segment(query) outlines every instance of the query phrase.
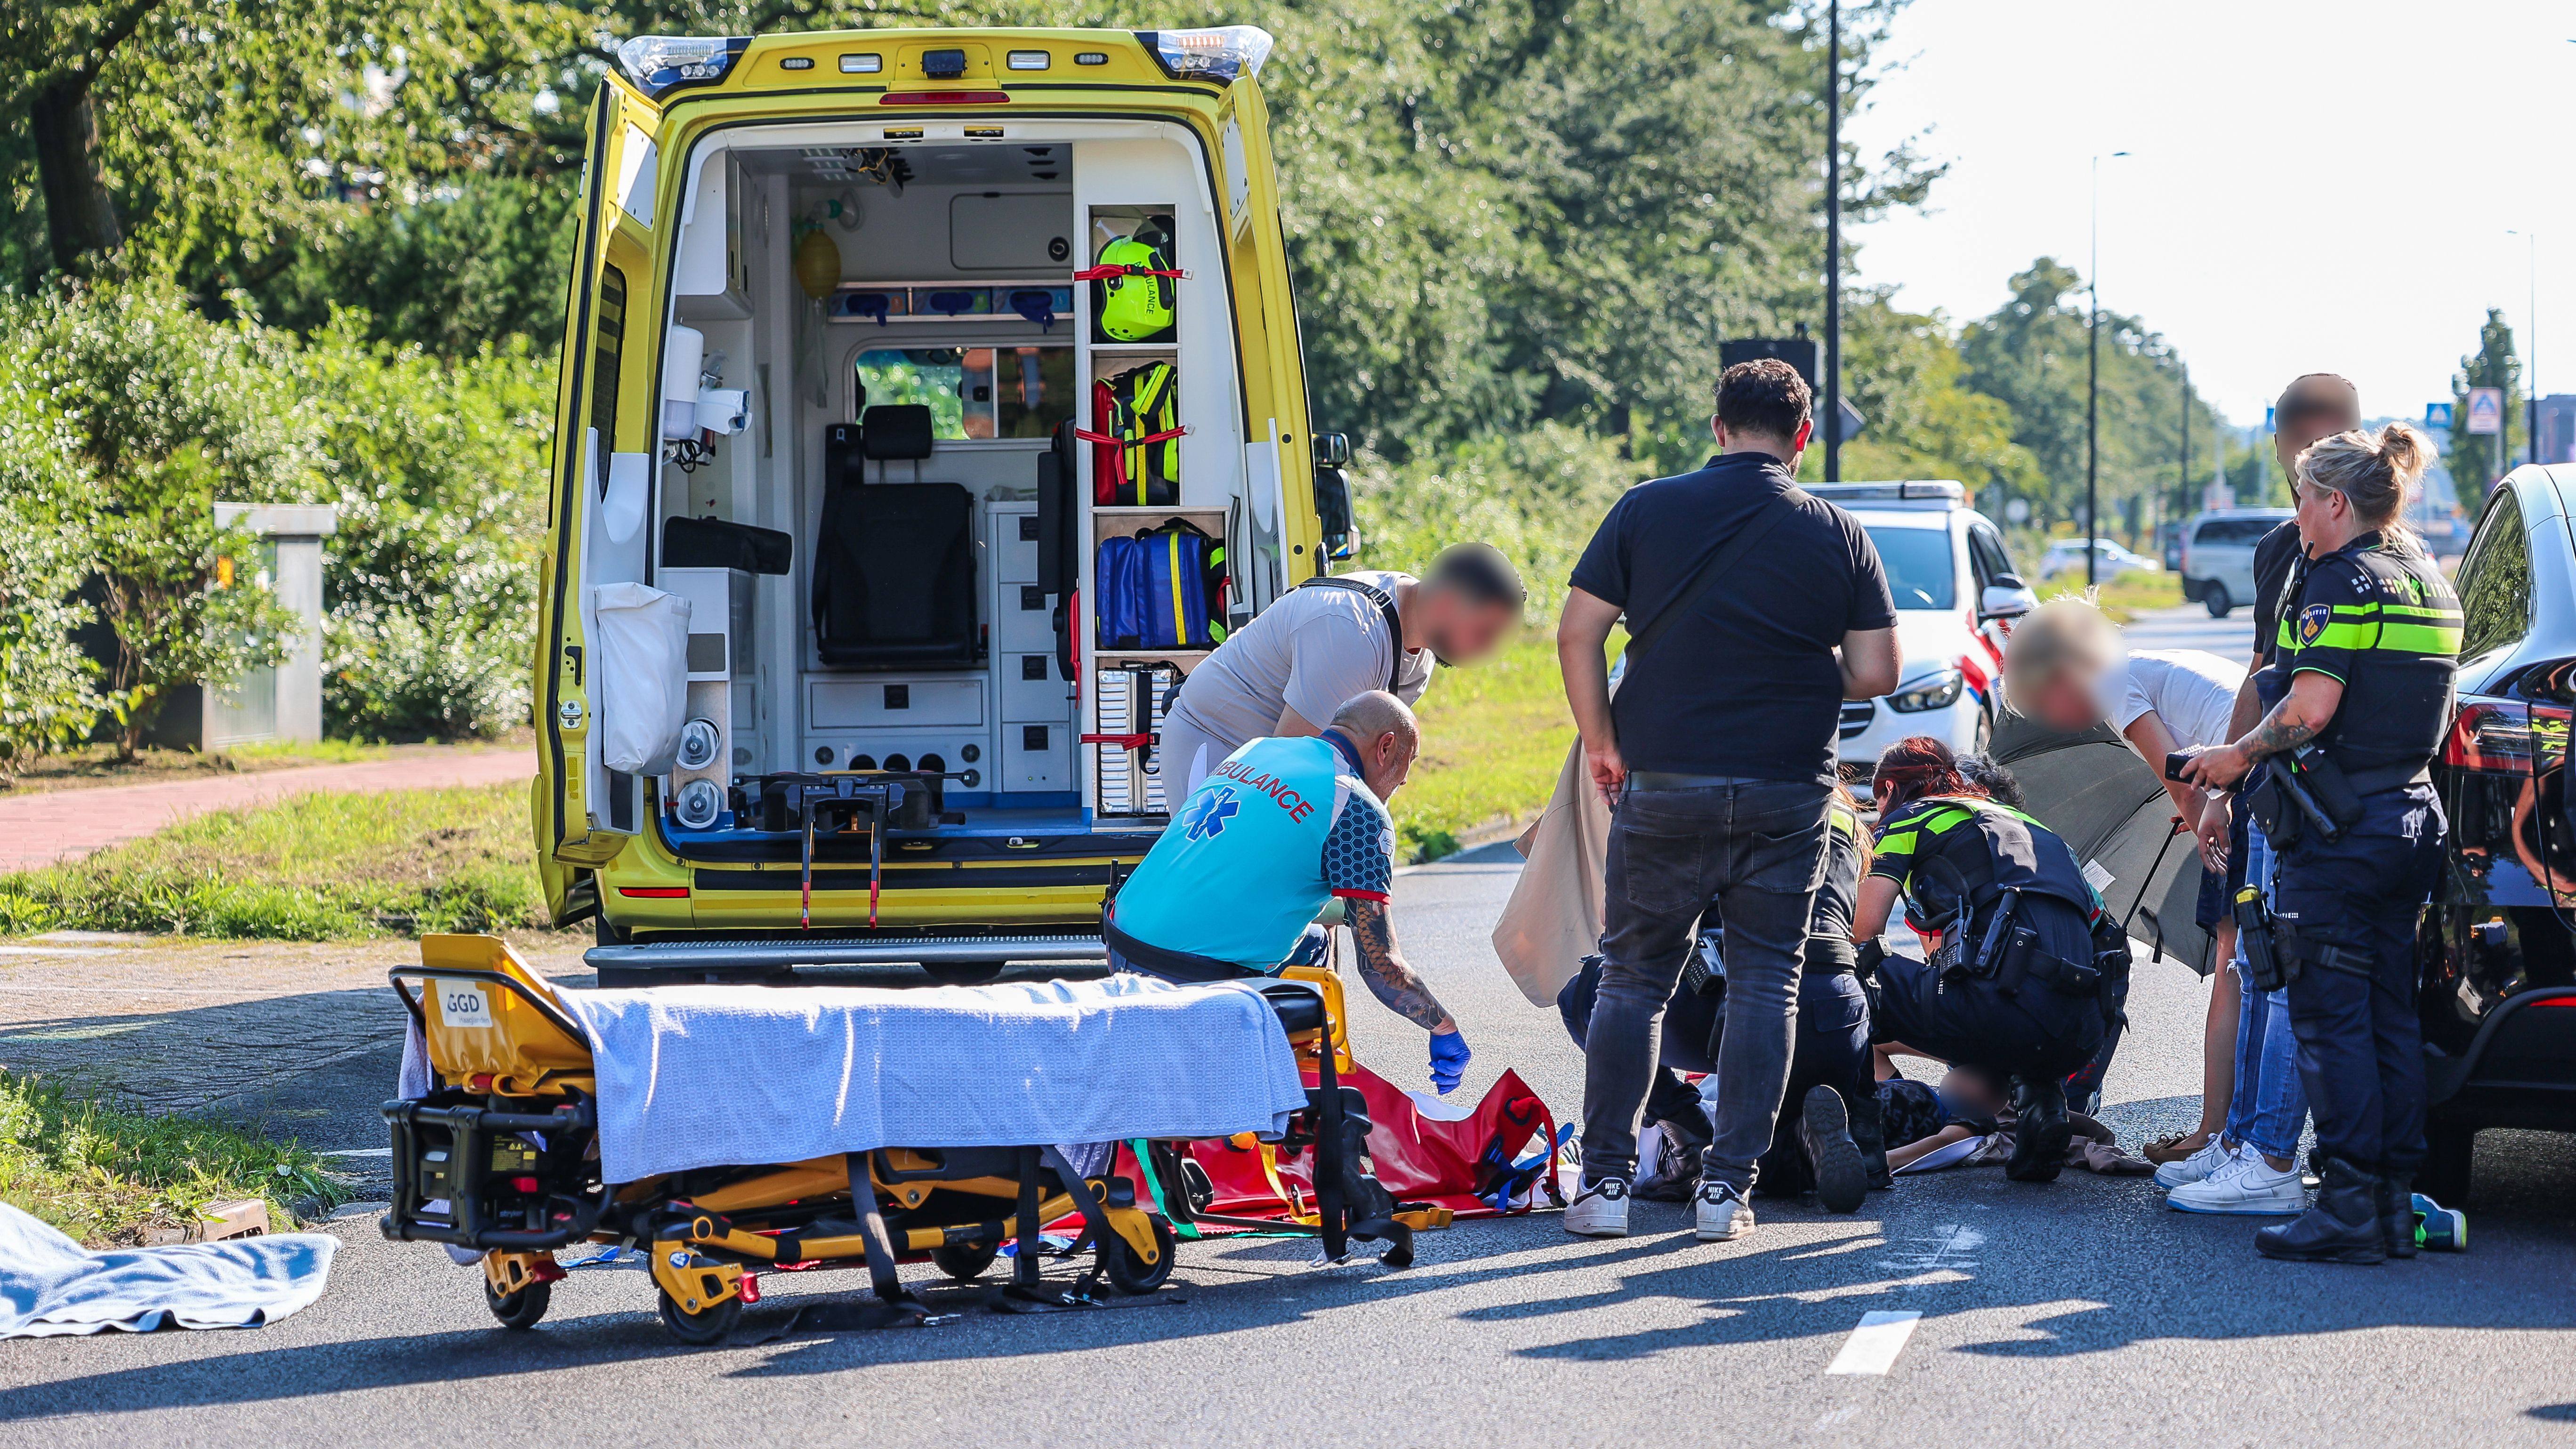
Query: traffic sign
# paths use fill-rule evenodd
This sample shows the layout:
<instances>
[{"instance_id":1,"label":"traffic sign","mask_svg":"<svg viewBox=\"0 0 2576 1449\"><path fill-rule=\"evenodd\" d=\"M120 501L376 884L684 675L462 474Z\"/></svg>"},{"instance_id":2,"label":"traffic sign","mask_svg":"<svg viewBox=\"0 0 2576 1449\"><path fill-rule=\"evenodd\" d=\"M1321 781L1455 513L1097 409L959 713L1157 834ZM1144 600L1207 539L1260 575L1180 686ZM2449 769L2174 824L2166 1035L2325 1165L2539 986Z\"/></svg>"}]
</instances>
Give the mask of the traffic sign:
<instances>
[{"instance_id":1,"label":"traffic sign","mask_svg":"<svg viewBox=\"0 0 2576 1449\"><path fill-rule=\"evenodd\" d=\"M2504 416L2504 390L2496 387L2473 387L2468 390L2468 412L2467 431L2474 435L2493 435L2503 432Z\"/></svg>"},{"instance_id":2,"label":"traffic sign","mask_svg":"<svg viewBox=\"0 0 2576 1449\"><path fill-rule=\"evenodd\" d=\"M1811 390L1820 389L1819 344L1813 339L1800 337L1792 339L1749 338L1728 340L1721 343L1721 368L1730 368L1743 362L1776 358L1789 363L1808 384Z\"/></svg>"},{"instance_id":3,"label":"traffic sign","mask_svg":"<svg viewBox=\"0 0 2576 1449\"><path fill-rule=\"evenodd\" d=\"M2424 426L2429 430L2448 431L2453 425L2453 404L2444 401L2426 404Z\"/></svg>"}]
</instances>

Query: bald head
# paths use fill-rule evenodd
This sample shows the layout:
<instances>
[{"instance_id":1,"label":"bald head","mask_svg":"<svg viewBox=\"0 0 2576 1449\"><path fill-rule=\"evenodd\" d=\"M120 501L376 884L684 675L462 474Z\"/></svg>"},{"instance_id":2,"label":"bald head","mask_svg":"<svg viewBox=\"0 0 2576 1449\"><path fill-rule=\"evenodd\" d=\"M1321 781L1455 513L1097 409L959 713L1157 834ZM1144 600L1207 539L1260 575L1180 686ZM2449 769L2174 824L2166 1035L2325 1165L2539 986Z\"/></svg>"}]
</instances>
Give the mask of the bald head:
<instances>
[{"instance_id":1,"label":"bald head","mask_svg":"<svg viewBox=\"0 0 2576 1449\"><path fill-rule=\"evenodd\" d=\"M1404 783L1419 749L1420 730L1413 712L1396 695L1383 691L1368 691L1342 703L1327 728L1346 739L1361 756L1365 780L1382 802Z\"/></svg>"}]
</instances>

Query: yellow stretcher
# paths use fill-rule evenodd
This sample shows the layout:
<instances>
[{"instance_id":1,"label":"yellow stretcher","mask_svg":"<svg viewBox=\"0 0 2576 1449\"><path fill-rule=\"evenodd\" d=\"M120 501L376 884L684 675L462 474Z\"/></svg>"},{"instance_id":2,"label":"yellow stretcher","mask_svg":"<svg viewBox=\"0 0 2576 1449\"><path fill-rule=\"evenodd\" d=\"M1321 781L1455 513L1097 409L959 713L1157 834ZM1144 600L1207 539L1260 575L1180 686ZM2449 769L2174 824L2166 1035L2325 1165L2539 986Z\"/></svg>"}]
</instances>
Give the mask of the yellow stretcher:
<instances>
[{"instance_id":1,"label":"yellow stretcher","mask_svg":"<svg viewBox=\"0 0 2576 1449\"><path fill-rule=\"evenodd\" d=\"M927 1312L897 1281L896 1263L928 1259L955 1280L973 1280L990 1266L1006 1239L1019 1242L1013 1279L994 1306L1039 1309L1087 1304L1095 1277L1126 1294L1152 1293L1172 1271L1177 1222L1311 1232L1337 1260L1351 1237L1387 1240L1389 1265L1410 1262L1410 1228L1365 1166L1367 1111L1361 1093L1338 1080L1352 1068L1339 979L1328 969L1295 968L1263 988L1309 1078L1307 1109L1293 1116L1281 1148L1314 1150L1315 1212L1305 1224L1223 1218L1193 1208L1205 1199L1177 1142L1145 1143L1140 1182L1117 1167L1080 1177L1055 1147L900 1147L786 1163L710 1168L614 1185L599 1181L593 1060L586 1035L553 988L495 936L426 936L421 967L390 972L393 988L422 1027L438 1085L424 1097L386 1102L395 1188L383 1235L482 1250L487 1305L505 1327L528 1329L547 1311L551 1283L565 1275L552 1252L582 1241L646 1249L664 1323L683 1342L713 1344L733 1331L764 1270L866 1265L883 1308L918 1320ZM1038 1228L1078 1211L1095 1258L1071 1295L1040 1289Z\"/></svg>"}]
</instances>

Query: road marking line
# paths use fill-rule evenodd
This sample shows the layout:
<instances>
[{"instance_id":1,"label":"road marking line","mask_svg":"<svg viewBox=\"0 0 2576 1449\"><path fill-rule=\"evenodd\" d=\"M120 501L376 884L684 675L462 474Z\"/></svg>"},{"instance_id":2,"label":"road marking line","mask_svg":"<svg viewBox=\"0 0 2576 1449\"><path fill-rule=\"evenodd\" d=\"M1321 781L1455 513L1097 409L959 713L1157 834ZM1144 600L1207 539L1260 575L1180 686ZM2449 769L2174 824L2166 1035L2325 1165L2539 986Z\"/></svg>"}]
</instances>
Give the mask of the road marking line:
<instances>
[{"instance_id":1,"label":"road marking line","mask_svg":"<svg viewBox=\"0 0 2576 1449\"><path fill-rule=\"evenodd\" d=\"M1884 1376L1889 1371L1922 1316L1919 1311L1872 1311L1865 1314L1827 1370L1828 1375Z\"/></svg>"},{"instance_id":2,"label":"road marking line","mask_svg":"<svg viewBox=\"0 0 2576 1449\"><path fill-rule=\"evenodd\" d=\"M329 1150L318 1152L314 1155L327 1156L366 1157L391 1157L391 1148L380 1148Z\"/></svg>"}]
</instances>

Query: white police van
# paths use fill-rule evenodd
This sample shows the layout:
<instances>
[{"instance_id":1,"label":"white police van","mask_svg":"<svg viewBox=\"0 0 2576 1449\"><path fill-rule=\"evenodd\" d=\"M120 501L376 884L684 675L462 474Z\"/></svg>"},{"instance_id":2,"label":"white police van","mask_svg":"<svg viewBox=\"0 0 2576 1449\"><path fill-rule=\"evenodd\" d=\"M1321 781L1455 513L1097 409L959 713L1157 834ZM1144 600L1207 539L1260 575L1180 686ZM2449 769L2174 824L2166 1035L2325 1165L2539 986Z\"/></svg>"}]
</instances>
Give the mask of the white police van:
<instances>
[{"instance_id":1,"label":"white police van","mask_svg":"<svg viewBox=\"0 0 2576 1449\"><path fill-rule=\"evenodd\" d=\"M2036 596L2009 558L1998 526L1968 506L1966 488L1952 480L1802 484L1805 490L1845 508L1865 527L1880 553L1893 597L1902 665L1896 690L1875 700L1843 704L1837 755L1844 775L1863 793L1884 746L1911 735L1932 735L1962 753L1982 751L1991 738L1998 712L2002 657L2011 621L2036 607Z\"/></svg>"}]
</instances>

